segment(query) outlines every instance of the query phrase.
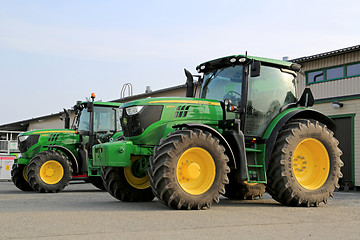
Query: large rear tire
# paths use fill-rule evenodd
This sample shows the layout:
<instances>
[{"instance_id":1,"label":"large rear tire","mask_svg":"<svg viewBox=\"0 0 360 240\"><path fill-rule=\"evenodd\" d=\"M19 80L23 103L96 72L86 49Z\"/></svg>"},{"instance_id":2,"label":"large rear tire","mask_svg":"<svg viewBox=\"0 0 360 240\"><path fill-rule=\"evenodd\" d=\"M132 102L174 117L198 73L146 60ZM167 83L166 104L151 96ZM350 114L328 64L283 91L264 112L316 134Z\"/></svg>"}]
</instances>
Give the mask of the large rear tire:
<instances>
[{"instance_id":1,"label":"large rear tire","mask_svg":"<svg viewBox=\"0 0 360 240\"><path fill-rule=\"evenodd\" d=\"M219 140L214 137L208 132L194 129L196 130L180 130L171 134L166 138L161 140L159 146L154 149L154 156L150 160L150 166L149 171L150 179L150 183L155 194L159 198L161 202L173 209L201 209L210 208L213 202L219 202L219 195L225 193L225 189L224 185L229 182L227 175L230 171L229 167L227 166L228 158L225 154L225 149L219 142Z\"/></svg>"},{"instance_id":2,"label":"large rear tire","mask_svg":"<svg viewBox=\"0 0 360 240\"><path fill-rule=\"evenodd\" d=\"M11 172L11 177L12 181L17 188L23 191L34 191L34 190L30 185L27 180L26 171L27 173L27 165L23 164L13 164Z\"/></svg>"},{"instance_id":3,"label":"large rear tire","mask_svg":"<svg viewBox=\"0 0 360 240\"><path fill-rule=\"evenodd\" d=\"M226 197L233 200L253 200L257 198L261 198L262 196L265 192L266 187L264 184L260 183L247 183L246 181L242 181L238 175L238 171L233 171L228 175L229 177L229 184L225 185L225 189L226 191L224 195Z\"/></svg>"},{"instance_id":4,"label":"large rear tire","mask_svg":"<svg viewBox=\"0 0 360 240\"><path fill-rule=\"evenodd\" d=\"M35 191L42 193L55 193L60 191L64 189L69 183L72 177L72 171L71 164L67 157L63 154L57 151L49 150L47 151L41 152L36 155L31 160L28 166L27 176L29 183Z\"/></svg>"},{"instance_id":5,"label":"large rear tire","mask_svg":"<svg viewBox=\"0 0 360 240\"><path fill-rule=\"evenodd\" d=\"M136 162L140 157L131 157L132 166L128 167L106 167L102 168L102 177L106 188L109 193L114 197L119 200L127 202L148 202L154 200L154 195L150 186L149 181L149 175L143 173L135 172L135 168Z\"/></svg>"},{"instance_id":6,"label":"large rear tire","mask_svg":"<svg viewBox=\"0 0 360 240\"><path fill-rule=\"evenodd\" d=\"M268 179L267 191L271 194L274 199L286 205L295 206L317 206L322 202L326 203L329 197L333 195L334 190L339 187L338 181L342 176L340 168L344 165L340 158L342 153L338 146L338 142L333 136L333 132L328 129L325 125L314 120L294 120L285 125L279 133L276 143L269 165L267 173Z\"/></svg>"}]
</instances>

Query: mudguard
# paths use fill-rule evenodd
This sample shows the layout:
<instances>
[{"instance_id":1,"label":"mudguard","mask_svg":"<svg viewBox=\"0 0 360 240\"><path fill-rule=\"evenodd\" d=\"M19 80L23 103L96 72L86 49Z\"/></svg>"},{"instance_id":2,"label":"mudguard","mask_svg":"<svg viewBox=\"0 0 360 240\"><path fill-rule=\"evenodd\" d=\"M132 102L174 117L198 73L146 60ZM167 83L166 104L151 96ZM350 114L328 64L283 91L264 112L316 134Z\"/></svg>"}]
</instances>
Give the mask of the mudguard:
<instances>
[{"instance_id":1,"label":"mudguard","mask_svg":"<svg viewBox=\"0 0 360 240\"><path fill-rule=\"evenodd\" d=\"M194 128L207 131L214 135L214 136L220 140L221 144L225 147L226 151L225 152L228 156L230 161L230 165L235 168L237 166L233 151L228 142L224 137L223 135L213 128L207 125L195 123L188 123L190 124L183 123L185 124L174 125L173 128L186 128L190 129Z\"/></svg>"},{"instance_id":2,"label":"mudguard","mask_svg":"<svg viewBox=\"0 0 360 240\"><path fill-rule=\"evenodd\" d=\"M265 144L266 142L265 163L267 168L270 161L271 155L274 148L277 137L279 132L284 125L288 122L293 119L313 119L325 124L328 128L334 132L336 129L336 125L334 121L325 115L317 111L312 109L300 108L294 109L289 109L283 112L287 113L279 119L277 118L274 119L265 132L263 138L266 139Z\"/></svg>"},{"instance_id":3,"label":"mudguard","mask_svg":"<svg viewBox=\"0 0 360 240\"><path fill-rule=\"evenodd\" d=\"M74 173L78 173L80 169L79 168L79 163L77 159L73 153L68 149L65 147L57 145L47 145L49 146L44 146L44 148L55 149L61 150L68 158L72 164L73 172Z\"/></svg>"}]
</instances>

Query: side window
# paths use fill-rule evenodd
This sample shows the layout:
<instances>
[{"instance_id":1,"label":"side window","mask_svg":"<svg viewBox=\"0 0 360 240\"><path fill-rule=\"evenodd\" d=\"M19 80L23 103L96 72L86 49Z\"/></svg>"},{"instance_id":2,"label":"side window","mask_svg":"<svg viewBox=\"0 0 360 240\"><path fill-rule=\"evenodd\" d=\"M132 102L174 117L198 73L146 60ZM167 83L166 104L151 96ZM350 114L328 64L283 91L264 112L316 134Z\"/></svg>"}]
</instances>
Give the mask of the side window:
<instances>
[{"instance_id":1,"label":"side window","mask_svg":"<svg viewBox=\"0 0 360 240\"><path fill-rule=\"evenodd\" d=\"M96 114L97 118L95 116L95 126L97 126L97 131L109 131L114 129L114 118L112 121L111 114L112 116L111 112L101 112L98 114Z\"/></svg>"},{"instance_id":2,"label":"side window","mask_svg":"<svg viewBox=\"0 0 360 240\"><path fill-rule=\"evenodd\" d=\"M111 131L115 131L115 111L110 107L95 107L95 113L94 126L94 130L95 132L104 131L104 132Z\"/></svg>"},{"instance_id":3,"label":"side window","mask_svg":"<svg viewBox=\"0 0 360 240\"><path fill-rule=\"evenodd\" d=\"M262 136L263 133L268 125L274 117L278 115L280 108L290 103L296 102L295 80L293 75L281 71L280 69L266 66L261 66L261 76L249 79L248 99L247 106L247 114L245 122L245 134L252 136Z\"/></svg>"}]
</instances>

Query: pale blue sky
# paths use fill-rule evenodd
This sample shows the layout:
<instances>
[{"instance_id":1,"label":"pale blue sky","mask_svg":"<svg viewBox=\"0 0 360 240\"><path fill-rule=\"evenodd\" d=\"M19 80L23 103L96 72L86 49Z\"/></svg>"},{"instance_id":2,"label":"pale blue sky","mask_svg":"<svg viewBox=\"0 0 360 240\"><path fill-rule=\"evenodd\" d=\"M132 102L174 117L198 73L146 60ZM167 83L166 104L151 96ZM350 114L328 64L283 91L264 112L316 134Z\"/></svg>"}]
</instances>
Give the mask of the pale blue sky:
<instances>
[{"instance_id":1,"label":"pale blue sky","mask_svg":"<svg viewBox=\"0 0 360 240\"><path fill-rule=\"evenodd\" d=\"M284 56L295 58L329 51L360 44L359 17L360 1L277 1L242 1L238 0L206 1L187 0L177 1L123 1L119 0L97 1L85 0L69 1L50 1L0 0L0 80L1 84L0 125L59 112L74 105L77 100L83 100L95 91L98 100L113 100L119 98L122 85L129 82L133 85L134 94L143 93L149 84L154 90L180 85L185 82L183 67L194 73L196 65L205 61L227 55L247 53L253 55L280 59Z\"/></svg>"}]
</instances>

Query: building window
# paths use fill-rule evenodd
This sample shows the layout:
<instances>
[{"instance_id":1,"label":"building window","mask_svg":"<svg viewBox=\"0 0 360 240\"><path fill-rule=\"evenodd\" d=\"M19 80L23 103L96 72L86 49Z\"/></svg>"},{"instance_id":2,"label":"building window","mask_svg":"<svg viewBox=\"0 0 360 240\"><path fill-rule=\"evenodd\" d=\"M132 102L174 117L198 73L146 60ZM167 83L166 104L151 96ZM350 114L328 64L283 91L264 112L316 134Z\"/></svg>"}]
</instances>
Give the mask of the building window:
<instances>
[{"instance_id":1,"label":"building window","mask_svg":"<svg viewBox=\"0 0 360 240\"><path fill-rule=\"evenodd\" d=\"M347 69L347 75L348 77L355 76L359 76L360 74L360 63L356 63L358 64L348 65L346 69Z\"/></svg>"},{"instance_id":2,"label":"building window","mask_svg":"<svg viewBox=\"0 0 360 240\"><path fill-rule=\"evenodd\" d=\"M309 72L307 75L307 81L308 83L312 83L322 81L324 80L323 75L324 75L323 71L316 71L314 72Z\"/></svg>"},{"instance_id":3,"label":"building window","mask_svg":"<svg viewBox=\"0 0 360 240\"><path fill-rule=\"evenodd\" d=\"M356 63L354 64L350 64L333 67L306 72L306 78L307 84L312 84L320 82L329 81L347 78L353 77L360 76L360 63Z\"/></svg>"},{"instance_id":4,"label":"building window","mask_svg":"<svg viewBox=\"0 0 360 240\"><path fill-rule=\"evenodd\" d=\"M326 72L326 79L328 80L332 80L339 79L344 77L344 67L337 67L335 68L327 69Z\"/></svg>"}]
</instances>

